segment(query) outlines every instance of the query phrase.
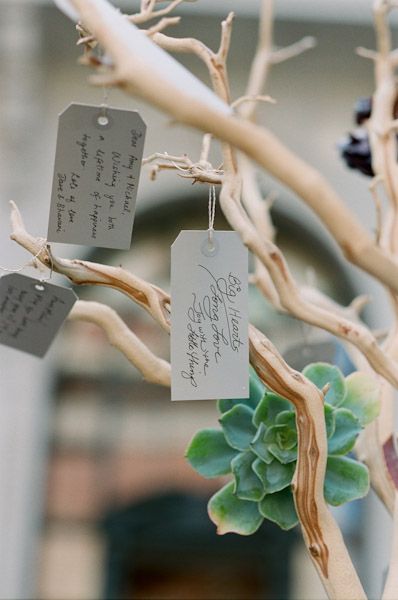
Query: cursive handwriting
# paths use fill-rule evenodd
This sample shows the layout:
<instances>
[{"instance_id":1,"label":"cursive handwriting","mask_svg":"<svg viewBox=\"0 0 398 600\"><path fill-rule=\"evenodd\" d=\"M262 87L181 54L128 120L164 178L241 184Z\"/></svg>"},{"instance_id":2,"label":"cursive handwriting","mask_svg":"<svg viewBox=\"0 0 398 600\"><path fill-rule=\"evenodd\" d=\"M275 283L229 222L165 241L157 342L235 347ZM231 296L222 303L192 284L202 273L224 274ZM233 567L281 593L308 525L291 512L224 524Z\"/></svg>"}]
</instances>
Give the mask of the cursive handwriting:
<instances>
[{"instance_id":1,"label":"cursive handwriting","mask_svg":"<svg viewBox=\"0 0 398 600\"><path fill-rule=\"evenodd\" d=\"M208 288L200 294L193 290L191 297L191 302L186 311L187 324L186 329L186 347L187 367L181 371L181 375L184 379L188 379L193 387L197 387L200 383L200 377L207 377L210 370L220 364L229 351L237 353L243 345L241 333L242 314L239 308L238 297L242 290L241 280L232 272L225 276L217 277L206 267L198 264L198 268L203 269L209 276Z\"/></svg>"}]
</instances>

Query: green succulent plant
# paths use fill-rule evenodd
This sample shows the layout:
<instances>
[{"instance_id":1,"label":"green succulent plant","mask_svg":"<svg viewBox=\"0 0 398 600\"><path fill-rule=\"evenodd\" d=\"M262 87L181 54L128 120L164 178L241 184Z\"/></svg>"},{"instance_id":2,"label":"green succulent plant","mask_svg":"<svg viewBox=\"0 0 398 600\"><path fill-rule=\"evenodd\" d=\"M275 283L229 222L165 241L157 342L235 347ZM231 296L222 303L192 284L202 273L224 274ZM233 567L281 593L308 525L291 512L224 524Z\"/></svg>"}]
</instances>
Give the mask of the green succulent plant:
<instances>
[{"instance_id":1,"label":"green succulent plant","mask_svg":"<svg viewBox=\"0 0 398 600\"><path fill-rule=\"evenodd\" d=\"M209 516L216 525L220 534L233 532L246 536L254 533L265 519L275 522L283 529L288 530L295 526L298 522L291 489L291 483L297 460L297 433L294 407L289 401L265 388L255 373L250 373L250 398L218 401L221 429L203 429L196 434L187 449L186 456L193 468L204 477L211 478L232 474L233 479L213 495L208 504ZM379 414L378 386L373 378L363 373L355 372L345 378L337 367L324 363L312 363L303 370L303 374L321 390L328 383L329 389L325 396L324 412L328 443L328 457L324 488L325 499L330 505L337 506L366 495L369 488L369 475L367 466L345 455L351 451L361 430Z\"/></svg>"}]
</instances>

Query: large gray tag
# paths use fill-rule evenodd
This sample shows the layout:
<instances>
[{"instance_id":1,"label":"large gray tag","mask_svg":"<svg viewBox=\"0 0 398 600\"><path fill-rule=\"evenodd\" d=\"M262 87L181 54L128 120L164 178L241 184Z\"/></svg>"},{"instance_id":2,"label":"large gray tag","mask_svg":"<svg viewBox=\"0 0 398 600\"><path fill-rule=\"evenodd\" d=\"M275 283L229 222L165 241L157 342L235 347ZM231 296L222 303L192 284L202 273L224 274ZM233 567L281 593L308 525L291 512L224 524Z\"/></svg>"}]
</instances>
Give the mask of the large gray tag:
<instances>
[{"instance_id":1,"label":"large gray tag","mask_svg":"<svg viewBox=\"0 0 398 600\"><path fill-rule=\"evenodd\" d=\"M213 243L209 243L208 231L182 231L173 244L171 256L171 352L172 378L172 400L190 400L247 397L249 392L248 318L248 253L236 232L218 231L213 232Z\"/></svg>"},{"instance_id":2,"label":"large gray tag","mask_svg":"<svg viewBox=\"0 0 398 600\"><path fill-rule=\"evenodd\" d=\"M72 103L60 116L58 132L51 201L49 224L47 237L49 241L126 250L130 248L138 183L142 158L146 126L138 112L108 108L104 113L103 108Z\"/></svg>"},{"instance_id":3,"label":"large gray tag","mask_svg":"<svg viewBox=\"0 0 398 600\"><path fill-rule=\"evenodd\" d=\"M75 293L70 289L58 286L19 274L4 275L0 280L0 343L31 354L40 357L44 356L55 336L77 299Z\"/></svg>"}]
</instances>

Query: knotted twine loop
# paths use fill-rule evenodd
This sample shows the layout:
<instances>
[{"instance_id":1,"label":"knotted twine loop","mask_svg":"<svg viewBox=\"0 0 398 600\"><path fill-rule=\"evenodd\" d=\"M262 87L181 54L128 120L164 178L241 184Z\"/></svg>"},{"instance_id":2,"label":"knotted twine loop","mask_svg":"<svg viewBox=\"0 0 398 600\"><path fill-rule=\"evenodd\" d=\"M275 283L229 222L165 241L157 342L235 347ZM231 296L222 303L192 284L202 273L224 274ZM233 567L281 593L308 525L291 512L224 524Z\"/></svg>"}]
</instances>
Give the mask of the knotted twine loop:
<instances>
[{"instance_id":1,"label":"knotted twine loop","mask_svg":"<svg viewBox=\"0 0 398 600\"><path fill-rule=\"evenodd\" d=\"M49 259L50 263L50 272L49 276L44 278L40 278L40 282L42 283L48 281L50 281L52 279L54 268L54 264L50 246L47 242L45 245Z\"/></svg>"},{"instance_id":2,"label":"knotted twine loop","mask_svg":"<svg viewBox=\"0 0 398 600\"><path fill-rule=\"evenodd\" d=\"M5 267L0 265L0 271L7 273L20 273L28 267L32 266L32 262L38 258L44 249L47 249L50 258L51 264L51 269L49 278L42 280L44 281L52 277L53 269L53 262L51 257L51 253L49 251L49 245L46 239L36 254L32 257L30 261L26 263L19 267L11 268Z\"/></svg>"}]
</instances>

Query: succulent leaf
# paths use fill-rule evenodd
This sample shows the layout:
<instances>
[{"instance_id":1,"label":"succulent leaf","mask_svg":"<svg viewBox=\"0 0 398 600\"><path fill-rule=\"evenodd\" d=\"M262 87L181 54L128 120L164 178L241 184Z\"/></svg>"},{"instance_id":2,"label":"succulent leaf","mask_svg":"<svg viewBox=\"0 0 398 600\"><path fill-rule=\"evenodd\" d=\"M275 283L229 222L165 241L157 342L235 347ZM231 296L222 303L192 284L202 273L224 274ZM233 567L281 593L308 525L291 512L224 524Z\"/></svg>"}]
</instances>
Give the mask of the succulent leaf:
<instances>
[{"instance_id":1,"label":"succulent leaf","mask_svg":"<svg viewBox=\"0 0 398 600\"><path fill-rule=\"evenodd\" d=\"M209 478L216 477L227 474L231 472L231 462L233 458L238 455L238 451L230 447L226 441L224 434L221 430L213 429L209 429L202 430L195 434L186 452L186 457L194 469L204 477Z\"/></svg>"},{"instance_id":2,"label":"succulent leaf","mask_svg":"<svg viewBox=\"0 0 398 600\"><path fill-rule=\"evenodd\" d=\"M276 415L275 424L282 425L286 425L295 430L296 428L296 422L295 411L291 410L285 410Z\"/></svg>"},{"instance_id":3,"label":"succulent leaf","mask_svg":"<svg viewBox=\"0 0 398 600\"><path fill-rule=\"evenodd\" d=\"M265 491L259 477L253 469L253 464L256 460L260 460L250 450L237 455L232 461L231 465L232 471L235 477L235 487L234 492L241 500L257 501L261 500L265 495Z\"/></svg>"},{"instance_id":4,"label":"succulent leaf","mask_svg":"<svg viewBox=\"0 0 398 600\"><path fill-rule=\"evenodd\" d=\"M325 424L326 426L327 438L329 438L334 434L336 422L335 424L335 412L332 406L326 403L324 405Z\"/></svg>"},{"instance_id":5,"label":"succulent leaf","mask_svg":"<svg viewBox=\"0 0 398 600\"><path fill-rule=\"evenodd\" d=\"M292 493L289 487L273 494L267 494L259 504L259 509L262 516L277 524L284 530L289 530L298 524L298 519L294 504Z\"/></svg>"},{"instance_id":6,"label":"succulent leaf","mask_svg":"<svg viewBox=\"0 0 398 600\"><path fill-rule=\"evenodd\" d=\"M266 494L271 494L281 490L289 486L292 480L295 468L295 463L283 464L277 460L273 460L269 465L259 459L253 462L253 469L260 479Z\"/></svg>"},{"instance_id":7,"label":"succulent leaf","mask_svg":"<svg viewBox=\"0 0 398 600\"><path fill-rule=\"evenodd\" d=\"M327 383L331 386L325 396L325 401L331 405L338 406L342 403L346 394L346 385L345 380L340 370L335 366L322 362L308 364L303 371L303 375L312 381L321 391Z\"/></svg>"},{"instance_id":8,"label":"succulent leaf","mask_svg":"<svg viewBox=\"0 0 398 600\"><path fill-rule=\"evenodd\" d=\"M380 411L380 387L374 377L366 373L358 372L354 372L346 378L347 392L344 400L341 406L350 410L359 420L363 428L377 417Z\"/></svg>"},{"instance_id":9,"label":"succulent leaf","mask_svg":"<svg viewBox=\"0 0 398 600\"><path fill-rule=\"evenodd\" d=\"M230 410L222 415L219 421L222 427L226 439L229 445L233 448L241 451L248 450L251 442L256 434L256 429L252 423L253 411L248 407L244 405L238 404Z\"/></svg>"},{"instance_id":10,"label":"succulent leaf","mask_svg":"<svg viewBox=\"0 0 398 600\"><path fill-rule=\"evenodd\" d=\"M233 493L234 487L234 482L230 482L213 495L208 504L208 511L210 518L217 526L217 533L222 535L230 532L242 535L250 535L256 531L260 526L263 520L263 516L259 513L258 503L240 499Z\"/></svg>"},{"instance_id":11,"label":"succulent leaf","mask_svg":"<svg viewBox=\"0 0 398 600\"><path fill-rule=\"evenodd\" d=\"M285 444L284 442L290 435L290 431L288 427L284 425L275 425L268 428L265 435L264 440L267 445L269 452L282 463L286 464L297 460L297 446L295 445L290 448L286 448L291 444Z\"/></svg>"},{"instance_id":12,"label":"succulent leaf","mask_svg":"<svg viewBox=\"0 0 398 600\"><path fill-rule=\"evenodd\" d=\"M257 455L257 457L266 463L270 463L274 458L272 454L268 450L266 442L264 440L265 434L267 429L263 422L261 423L257 431L256 435L250 445L251 450Z\"/></svg>"},{"instance_id":13,"label":"succulent leaf","mask_svg":"<svg viewBox=\"0 0 398 600\"><path fill-rule=\"evenodd\" d=\"M328 456L327 467L324 486L324 493L326 501L333 506L338 506L349 501L364 497L369 492L369 473L367 467L363 464L350 458L341 456Z\"/></svg>"},{"instance_id":14,"label":"succulent leaf","mask_svg":"<svg viewBox=\"0 0 398 600\"><path fill-rule=\"evenodd\" d=\"M220 413L224 413L230 410L235 406L239 404L243 404L254 410L263 397L266 390L265 386L262 383L253 369L251 367L250 371L249 384L249 398L231 399L220 399L217 403L217 407Z\"/></svg>"},{"instance_id":15,"label":"succulent leaf","mask_svg":"<svg viewBox=\"0 0 398 600\"><path fill-rule=\"evenodd\" d=\"M289 426L285 425L276 434L277 443L281 449L286 450L291 450L297 446L297 432L295 429L291 429Z\"/></svg>"},{"instance_id":16,"label":"succulent leaf","mask_svg":"<svg viewBox=\"0 0 398 600\"><path fill-rule=\"evenodd\" d=\"M266 392L263 398L256 408L253 419L253 423L258 427L262 423L268 426L274 424L276 416L283 411L287 411L292 409L292 404L287 400L271 392Z\"/></svg>"},{"instance_id":17,"label":"succulent leaf","mask_svg":"<svg viewBox=\"0 0 398 600\"><path fill-rule=\"evenodd\" d=\"M335 419L335 430L332 436L328 441L328 453L332 455L343 455L350 451L354 447L356 439L362 428L360 423L356 416L351 411L344 408L339 408L334 411Z\"/></svg>"}]
</instances>

